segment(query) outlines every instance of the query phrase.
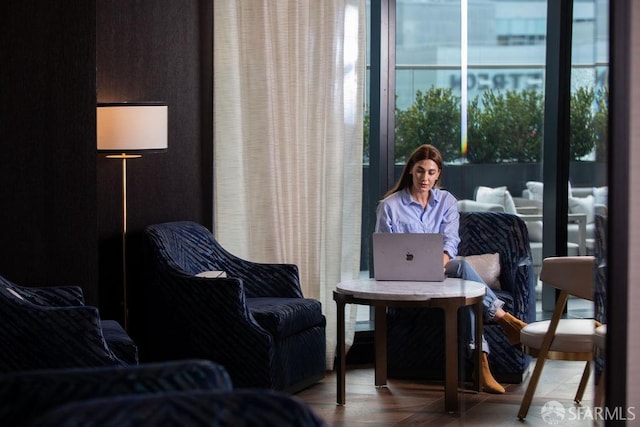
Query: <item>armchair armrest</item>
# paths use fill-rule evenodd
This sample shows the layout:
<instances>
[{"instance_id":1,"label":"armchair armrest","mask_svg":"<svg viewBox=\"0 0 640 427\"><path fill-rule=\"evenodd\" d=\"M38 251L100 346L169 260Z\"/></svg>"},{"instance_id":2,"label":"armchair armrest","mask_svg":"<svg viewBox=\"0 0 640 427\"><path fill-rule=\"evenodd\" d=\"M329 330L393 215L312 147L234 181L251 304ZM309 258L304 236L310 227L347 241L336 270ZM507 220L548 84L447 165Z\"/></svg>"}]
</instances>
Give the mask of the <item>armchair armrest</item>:
<instances>
[{"instance_id":1,"label":"armchair armrest","mask_svg":"<svg viewBox=\"0 0 640 427\"><path fill-rule=\"evenodd\" d=\"M525 215L534 215L539 213L539 209L537 207L533 206L516 206L516 210L518 214Z\"/></svg>"},{"instance_id":2,"label":"armchair armrest","mask_svg":"<svg viewBox=\"0 0 640 427\"><path fill-rule=\"evenodd\" d=\"M586 239L587 233L586 229L587 225L587 218L586 214L580 213L568 213L568 223L576 223L578 226L578 239L579 255L586 255Z\"/></svg>"},{"instance_id":3,"label":"armchair armrest","mask_svg":"<svg viewBox=\"0 0 640 427\"><path fill-rule=\"evenodd\" d=\"M167 273L171 283L167 283L162 291L165 302L171 304L171 310L178 314L183 310L188 322L195 322L197 317L202 317L203 322L220 324L227 323L233 324L236 329L248 326L252 329L256 327L260 328L259 324L254 320L247 308L245 287L243 281L237 277L217 278L210 278L193 276L172 272Z\"/></svg>"},{"instance_id":4,"label":"armchair armrest","mask_svg":"<svg viewBox=\"0 0 640 427\"><path fill-rule=\"evenodd\" d=\"M519 214L518 216L524 221L526 222L531 221L542 221L543 219L543 215L541 214Z\"/></svg>"},{"instance_id":5,"label":"armchair armrest","mask_svg":"<svg viewBox=\"0 0 640 427\"><path fill-rule=\"evenodd\" d=\"M35 304L47 306L61 307L66 306L81 306L85 304L82 288L78 286L58 286L54 287L39 287L29 288L23 287L21 291L26 298ZM29 293L28 297L24 295L24 293Z\"/></svg>"},{"instance_id":6,"label":"armchair armrest","mask_svg":"<svg viewBox=\"0 0 640 427\"><path fill-rule=\"evenodd\" d=\"M180 272L186 275L195 275L204 271L224 271L229 278L237 278L243 281L245 290L248 297L278 297L301 298L302 294L297 266L290 264L272 264L255 262L243 259L226 250L214 238L210 231L201 225L193 222L181 221L154 225L147 227L145 231L150 245L152 262L158 268L167 269L167 271Z\"/></svg>"},{"instance_id":7,"label":"armchair armrest","mask_svg":"<svg viewBox=\"0 0 640 427\"><path fill-rule=\"evenodd\" d=\"M49 307L36 305L25 300L9 303L4 300L0 309L7 315L0 330L0 342L10 343L11 351L4 352L0 358L0 370L7 371L113 365L123 364L108 347L102 332L98 309L90 306Z\"/></svg>"},{"instance_id":8,"label":"armchair armrest","mask_svg":"<svg viewBox=\"0 0 640 427\"><path fill-rule=\"evenodd\" d=\"M568 224L576 223L578 227L578 253L582 255L586 254L587 219L586 214L580 213L568 213ZM521 214L517 215L526 222L541 221L543 220L543 214L530 215L532 214Z\"/></svg>"},{"instance_id":9,"label":"armchair armrest","mask_svg":"<svg viewBox=\"0 0 640 427\"><path fill-rule=\"evenodd\" d=\"M151 306L153 318L160 322L154 332L154 345L163 359L193 358L214 360L226 367L237 366L237 360L240 355L227 349L237 349L237 337L241 336L248 349L242 353L242 359L253 366L269 366L268 354L273 342L272 336L255 321L247 306L245 291L242 280L235 278L204 278L173 272L167 272L158 278L155 285L161 287L152 293L154 300ZM232 378L247 374L229 371Z\"/></svg>"},{"instance_id":10,"label":"armchair armrest","mask_svg":"<svg viewBox=\"0 0 640 427\"><path fill-rule=\"evenodd\" d=\"M462 199L457 202L458 210L461 212L482 212L487 211L504 212L504 206L499 204L480 202L474 200L466 199Z\"/></svg>"},{"instance_id":11,"label":"armchair armrest","mask_svg":"<svg viewBox=\"0 0 640 427\"><path fill-rule=\"evenodd\" d=\"M151 308L158 312L157 318L167 319L166 327L170 330L175 328L176 338L192 348L197 346L198 352L194 354L190 349L184 351L192 357L217 360L209 356L227 347L239 336L247 337L252 346L265 346L271 341L271 335L258 324L249 311L247 306L244 286L242 280L235 278L210 278L191 276L175 273L169 273L171 283L164 284L163 289L154 294L158 305ZM217 343L212 347L210 339L214 336L218 337ZM191 331L188 336L183 335L185 330ZM180 288L180 292L174 291Z\"/></svg>"},{"instance_id":12,"label":"armchair armrest","mask_svg":"<svg viewBox=\"0 0 640 427\"><path fill-rule=\"evenodd\" d=\"M542 214L542 202L539 201L521 197L513 197L514 204L516 208L516 212L519 214Z\"/></svg>"}]
</instances>

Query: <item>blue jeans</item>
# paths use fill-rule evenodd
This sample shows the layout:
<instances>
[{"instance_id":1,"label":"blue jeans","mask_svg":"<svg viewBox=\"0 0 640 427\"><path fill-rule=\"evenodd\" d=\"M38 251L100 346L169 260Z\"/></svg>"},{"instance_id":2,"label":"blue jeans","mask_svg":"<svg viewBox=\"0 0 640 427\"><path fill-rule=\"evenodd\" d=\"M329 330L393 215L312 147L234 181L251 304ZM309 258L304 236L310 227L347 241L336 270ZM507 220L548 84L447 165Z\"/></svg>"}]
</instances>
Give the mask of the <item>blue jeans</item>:
<instances>
[{"instance_id":1,"label":"blue jeans","mask_svg":"<svg viewBox=\"0 0 640 427\"><path fill-rule=\"evenodd\" d=\"M469 263L462 259L453 259L446 264L445 269L445 273L448 277L465 279L485 284L486 290L486 294L483 300L483 311L484 319L489 321L493 319L496 313L504 304L496 295L490 287L486 285L482 279ZM470 349L475 349L475 314L472 306L469 306L464 308L470 323L467 329L469 335L467 339ZM489 347L483 334L482 339L482 348L483 352L489 353Z\"/></svg>"}]
</instances>

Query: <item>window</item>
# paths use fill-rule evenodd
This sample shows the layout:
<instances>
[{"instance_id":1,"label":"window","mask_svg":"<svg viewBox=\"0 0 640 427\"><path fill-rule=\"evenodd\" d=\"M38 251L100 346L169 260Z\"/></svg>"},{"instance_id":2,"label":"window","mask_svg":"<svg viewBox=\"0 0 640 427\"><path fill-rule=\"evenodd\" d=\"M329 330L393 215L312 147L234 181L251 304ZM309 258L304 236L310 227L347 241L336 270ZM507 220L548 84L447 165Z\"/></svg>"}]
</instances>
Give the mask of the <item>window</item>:
<instances>
[{"instance_id":1,"label":"window","mask_svg":"<svg viewBox=\"0 0 640 427\"><path fill-rule=\"evenodd\" d=\"M362 265L363 274L368 273L370 258L370 238L375 217L375 203L398 176L406 155L419 144L431 142L444 152L447 164L443 184L459 199L473 199L476 186L507 186L513 197L528 198L527 181L543 182L543 128L548 4L546 0L461 0L457 1L380 0L368 2L368 88L366 98L364 175ZM573 36L572 107L583 115L573 117L572 131L574 160L571 164L570 181L577 188L606 188L606 131L608 55L608 0L574 0ZM372 86L381 85L372 58L395 59L388 69L393 75L387 88L395 96L390 107L381 106L381 117L372 116ZM372 24L372 17L387 16L374 9L388 7L395 11L395 21ZM370 123L393 127L376 140L370 140ZM382 38L382 49L389 34L389 52L371 52L372 40ZM371 150L381 153L394 152L377 165ZM579 132L591 135L592 141L581 140L585 149L577 150ZM422 111L410 111L417 103L422 107ZM587 242L585 250L592 251L593 242ZM512 121L505 127L505 117ZM579 116L585 121L577 126ZM491 116L488 111L504 116Z\"/></svg>"}]
</instances>

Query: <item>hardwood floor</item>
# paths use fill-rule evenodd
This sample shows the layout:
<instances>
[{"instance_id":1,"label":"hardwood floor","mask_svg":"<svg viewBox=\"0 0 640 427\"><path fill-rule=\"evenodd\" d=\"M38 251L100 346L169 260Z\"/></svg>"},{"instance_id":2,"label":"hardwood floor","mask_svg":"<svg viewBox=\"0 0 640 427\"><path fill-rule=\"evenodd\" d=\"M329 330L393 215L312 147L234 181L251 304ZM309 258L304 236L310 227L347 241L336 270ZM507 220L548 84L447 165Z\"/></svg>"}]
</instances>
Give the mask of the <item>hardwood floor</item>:
<instances>
[{"instance_id":1,"label":"hardwood floor","mask_svg":"<svg viewBox=\"0 0 640 427\"><path fill-rule=\"evenodd\" d=\"M517 418L517 412L528 382L528 378L521 384L505 384L506 394L498 395L461 390L459 394L460 400L460 409L458 413L450 414L444 412L444 401L443 384L389 379L386 387L374 387L373 366L348 366L346 377L346 403L343 407L336 404L336 379L335 372L328 373L327 377L313 386L295 395L310 405L317 414L325 420L328 426L343 426L347 427L411 425L420 426L507 426L511 425L530 426L548 426L541 416L541 408L549 401L559 401L566 411L564 419L557 426L588 426L599 425L590 418L594 391L592 375L580 410L589 412L579 416L573 400L584 366L582 362L568 362L547 360L533 402L526 419L521 423Z\"/></svg>"}]
</instances>

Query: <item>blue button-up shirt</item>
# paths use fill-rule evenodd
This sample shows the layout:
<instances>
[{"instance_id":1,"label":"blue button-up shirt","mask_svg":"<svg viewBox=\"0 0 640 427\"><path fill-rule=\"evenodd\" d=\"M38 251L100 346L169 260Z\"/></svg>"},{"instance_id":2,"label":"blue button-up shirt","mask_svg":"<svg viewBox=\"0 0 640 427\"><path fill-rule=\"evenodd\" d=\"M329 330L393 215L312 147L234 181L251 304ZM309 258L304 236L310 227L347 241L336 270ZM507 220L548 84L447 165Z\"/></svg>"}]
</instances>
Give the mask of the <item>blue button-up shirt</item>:
<instances>
[{"instance_id":1,"label":"blue button-up shirt","mask_svg":"<svg viewBox=\"0 0 640 427\"><path fill-rule=\"evenodd\" d=\"M387 197L380 202L377 208L376 232L405 233L439 233L443 235L444 251L453 259L457 254L460 240L458 232L459 228L459 215L456 198L449 192L434 187L430 192L430 196L426 209L422 208L421 204L413 200L408 189L399 191Z\"/></svg>"}]
</instances>

